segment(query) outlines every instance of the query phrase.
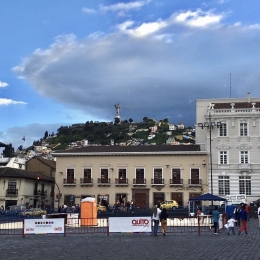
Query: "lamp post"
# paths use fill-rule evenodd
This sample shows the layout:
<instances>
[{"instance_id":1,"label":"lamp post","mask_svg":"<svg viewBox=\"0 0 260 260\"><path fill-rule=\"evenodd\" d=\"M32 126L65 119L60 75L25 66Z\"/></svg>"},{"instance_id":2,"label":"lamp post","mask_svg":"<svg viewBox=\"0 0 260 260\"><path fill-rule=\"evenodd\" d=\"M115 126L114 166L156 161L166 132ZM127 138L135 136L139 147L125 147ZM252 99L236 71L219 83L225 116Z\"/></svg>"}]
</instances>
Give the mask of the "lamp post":
<instances>
[{"instance_id":1,"label":"lamp post","mask_svg":"<svg viewBox=\"0 0 260 260\"><path fill-rule=\"evenodd\" d=\"M209 109L208 107L208 122L200 123L198 123L198 126L202 128L202 129L205 128L209 130L209 137L210 141L209 142L209 150L210 164L210 168L211 186L211 193L213 196L213 176L212 159L212 130L215 127L219 128L220 127L222 123L221 122L217 122L217 125L214 121L212 122L211 114L212 104Z\"/></svg>"}]
</instances>

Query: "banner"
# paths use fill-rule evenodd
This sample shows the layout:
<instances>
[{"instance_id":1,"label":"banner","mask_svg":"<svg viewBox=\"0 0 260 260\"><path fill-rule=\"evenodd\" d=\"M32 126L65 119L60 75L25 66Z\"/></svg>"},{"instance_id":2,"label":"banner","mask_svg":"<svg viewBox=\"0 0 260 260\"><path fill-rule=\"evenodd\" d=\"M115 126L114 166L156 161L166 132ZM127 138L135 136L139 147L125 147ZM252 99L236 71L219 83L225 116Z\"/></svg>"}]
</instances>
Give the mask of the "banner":
<instances>
[{"instance_id":1,"label":"banner","mask_svg":"<svg viewBox=\"0 0 260 260\"><path fill-rule=\"evenodd\" d=\"M64 232L64 225L65 227L64 220L66 219L62 218L55 218L51 219L24 219L24 234L50 234L54 233L63 234Z\"/></svg>"},{"instance_id":2,"label":"banner","mask_svg":"<svg viewBox=\"0 0 260 260\"><path fill-rule=\"evenodd\" d=\"M150 217L110 217L109 220L109 232L151 232L152 223L150 222L152 221Z\"/></svg>"}]
</instances>

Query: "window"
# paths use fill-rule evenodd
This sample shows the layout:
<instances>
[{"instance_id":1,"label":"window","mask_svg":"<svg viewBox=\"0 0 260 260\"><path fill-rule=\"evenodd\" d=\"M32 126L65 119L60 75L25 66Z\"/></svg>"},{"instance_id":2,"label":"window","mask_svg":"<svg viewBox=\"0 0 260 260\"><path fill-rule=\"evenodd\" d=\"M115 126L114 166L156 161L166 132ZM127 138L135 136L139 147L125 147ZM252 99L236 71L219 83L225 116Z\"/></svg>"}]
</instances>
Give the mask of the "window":
<instances>
[{"instance_id":1,"label":"window","mask_svg":"<svg viewBox=\"0 0 260 260\"><path fill-rule=\"evenodd\" d=\"M91 177L92 179L92 173L91 168L84 168L83 171L83 183L92 183Z\"/></svg>"},{"instance_id":2,"label":"window","mask_svg":"<svg viewBox=\"0 0 260 260\"><path fill-rule=\"evenodd\" d=\"M172 169L172 179L177 179L178 181L181 177L181 174L180 169Z\"/></svg>"},{"instance_id":3,"label":"window","mask_svg":"<svg viewBox=\"0 0 260 260\"><path fill-rule=\"evenodd\" d=\"M154 168L154 179L162 179L162 168Z\"/></svg>"},{"instance_id":4,"label":"window","mask_svg":"<svg viewBox=\"0 0 260 260\"><path fill-rule=\"evenodd\" d=\"M191 171L191 179L199 179L199 169L192 168Z\"/></svg>"},{"instance_id":5,"label":"window","mask_svg":"<svg viewBox=\"0 0 260 260\"><path fill-rule=\"evenodd\" d=\"M249 152L247 151L240 151L240 163L243 164L248 164L249 162Z\"/></svg>"},{"instance_id":6,"label":"window","mask_svg":"<svg viewBox=\"0 0 260 260\"><path fill-rule=\"evenodd\" d=\"M74 179L74 169L67 169L67 178L70 179Z\"/></svg>"},{"instance_id":7,"label":"window","mask_svg":"<svg viewBox=\"0 0 260 260\"><path fill-rule=\"evenodd\" d=\"M229 195L230 193L230 183L229 176L218 176L218 183L219 195Z\"/></svg>"},{"instance_id":8,"label":"window","mask_svg":"<svg viewBox=\"0 0 260 260\"><path fill-rule=\"evenodd\" d=\"M74 169L67 169L67 183L74 183L74 179L75 177L74 173Z\"/></svg>"},{"instance_id":9,"label":"window","mask_svg":"<svg viewBox=\"0 0 260 260\"><path fill-rule=\"evenodd\" d=\"M220 151L219 154L219 163L222 164L228 164L228 155L227 151Z\"/></svg>"},{"instance_id":10,"label":"window","mask_svg":"<svg viewBox=\"0 0 260 260\"><path fill-rule=\"evenodd\" d=\"M247 123L240 123L240 136L247 136L248 134L248 130Z\"/></svg>"},{"instance_id":11,"label":"window","mask_svg":"<svg viewBox=\"0 0 260 260\"><path fill-rule=\"evenodd\" d=\"M126 169L119 169L118 172L118 178L121 179L126 179Z\"/></svg>"},{"instance_id":12,"label":"window","mask_svg":"<svg viewBox=\"0 0 260 260\"><path fill-rule=\"evenodd\" d=\"M7 188L8 194L11 194L16 195L16 189L17 191L16 185L16 181L8 181L8 190Z\"/></svg>"},{"instance_id":13,"label":"window","mask_svg":"<svg viewBox=\"0 0 260 260\"><path fill-rule=\"evenodd\" d=\"M84 174L83 178L84 176L84 179L91 179L91 169L89 168L84 168L83 176Z\"/></svg>"},{"instance_id":14,"label":"window","mask_svg":"<svg viewBox=\"0 0 260 260\"><path fill-rule=\"evenodd\" d=\"M221 137L226 136L227 136L227 124L225 123L221 123L220 125L219 132L219 136L223 136Z\"/></svg>"},{"instance_id":15,"label":"window","mask_svg":"<svg viewBox=\"0 0 260 260\"><path fill-rule=\"evenodd\" d=\"M144 169L142 168L136 168L136 184L143 184L145 183L144 174Z\"/></svg>"},{"instance_id":16,"label":"window","mask_svg":"<svg viewBox=\"0 0 260 260\"><path fill-rule=\"evenodd\" d=\"M239 193L242 194L251 195L251 177L249 176L240 176L239 179Z\"/></svg>"},{"instance_id":17,"label":"window","mask_svg":"<svg viewBox=\"0 0 260 260\"><path fill-rule=\"evenodd\" d=\"M136 171L136 178L139 179L144 179L144 169L142 168L143 169L137 168Z\"/></svg>"},{"instance_id":18,"label":"window","mask_svg":"<svg viewBox=\"0 0 260 260\"><path fill-rule=\"evenodd\" d=\"M154 177L153 184L163 184L162 172L162 168L154 168Z\"/></svg>"}]
</instances>

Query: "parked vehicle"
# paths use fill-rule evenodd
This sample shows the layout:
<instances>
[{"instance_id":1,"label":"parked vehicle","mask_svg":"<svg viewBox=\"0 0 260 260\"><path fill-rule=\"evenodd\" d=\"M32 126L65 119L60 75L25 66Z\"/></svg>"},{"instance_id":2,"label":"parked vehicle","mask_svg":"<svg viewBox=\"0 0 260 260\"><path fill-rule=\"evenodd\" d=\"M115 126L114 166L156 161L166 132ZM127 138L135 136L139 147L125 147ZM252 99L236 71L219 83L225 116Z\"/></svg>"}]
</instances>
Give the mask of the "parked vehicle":
<instances>
[{"instance_id":1,"label":"parked vehicle","mask_svg":"<svg viewBox=\"0 0 260 260\"><path fill-rule=\"evenodd\" d=\"M45 210L40 209L42 208L33 208L29 209L25 211L21 211L19 214L20 216L31 217L36 217L41 216L42 218L42 216L47 214L47 211Z\"/></svg>"},{"instance_id":2,"label":"parked vehicle","mask_svg":"<svg viewBox=\"0 0 260 260\"><path fill-rule=\"evenodd\" d=\"M179 205L178 205L177 201L173 200L168 200L166 201L162 201L164 202L160 203L160 207L163 208L170 209L174 209L178 208Z\"/></svg>"},{"instance_id":3,"label":"parked vehicle","mask_svg":"<svg viewBox=\"0 0 260 260\"><path fill-rule=\"evenodd\" d=\"M100 213L108 211L106 210L108 209L104 206L99 205L101 204L97 204L97 212Z\"/></svg>"},{"instance_id":4,"label":"parked vehicle","mask_svg":"<svg viewBox=\"0 0 260 260\"><path fill-rule=\"evenodd\" d=\"M235 205L243 203L245 204L247 203L247 199L245 194L240 194L238 195L226 195L225 197L227 201L227 205ZM220 204L221 207L224 203L224 201L221 201Z\"/></svg>"},{"instance_id":5,"label":"parked vehicle","mask_svg":"<svg viewBox=\"0 0 260 260\"><path fill-rule=\"evenodd\" d=\"M256 207L260 205L260 198L254 201L250 202L250 206L255 206Z\"/></svg>"},{"instance_id":6,"label":"parked vehicle","mask_svg":"<svg viewBox=\"0 0 260 260\"><path fill-rule=\"evenodd\" d=\"M10 205L12 206L8 206L4 212L4 215L7 216L16 216L20 214L20 212L22 212L26 211L26 207L23 205Z\"/></svg>"}]
</instances>

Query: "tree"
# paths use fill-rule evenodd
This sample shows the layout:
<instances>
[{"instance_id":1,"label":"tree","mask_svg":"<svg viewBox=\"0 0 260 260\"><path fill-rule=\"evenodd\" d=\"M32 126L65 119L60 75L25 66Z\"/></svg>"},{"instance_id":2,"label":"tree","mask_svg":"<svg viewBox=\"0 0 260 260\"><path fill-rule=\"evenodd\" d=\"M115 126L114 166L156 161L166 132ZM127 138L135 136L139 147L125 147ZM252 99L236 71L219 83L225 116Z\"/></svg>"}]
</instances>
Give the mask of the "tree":
<instances>
[{"instance_id":1,"label":"tree","mask_svg":"<svg viewBox=\"0 0 260 260\"><path fill-rule=\"evenodd\" d=\"M14 157L14 147L13 149L12 144L8 144L10 145L7 145L3 151L3 156L6 157L10 157L8 158Z\"/></svg>"},{"instance_id":2,"label":"tree","mask_svg":"<svg viewBox=\"0 0 260 260\"><path fill-rule=\"evenodd\" d=\"M45 131L44 138L45 140L48 136L48 131Z\"/></svg>"},{"instance_id":3,"label":"tree","mask_svg":"<svg viewBox=\"0 0 260 260\"><path fill-rule=\"evenodd\" d=\"M165 118L163 121L163 122L168 123L168 118Z\"/></svg>"},{"instance_id":4,"label":"tree","mask_svg":"<svg viewBox=\"0 0 260 260\"><path fill-rule=\"evenodd\" d=\"M146 123L148 122L148 117L145 116L143 119L143 122Z\"/></svg>"},{"instance_id":5,"label":"tree","mask_svg":"<svg viewBox=\"0 0 260 260\"><path fill-rule=\"evenodd\" d=\"M131 118L128 120L130 124L133 122L133 119Z\"/></svg>"},{"instance_id":6,"label":"tree","mask_svg":"<svg viewBox=\"0 0 260 260\"><path fill-rule=\"evenodd\" d=\"M23 145L20 145L18 148L18 150L22 151L23 149Z\"/></svg>"}]
</instances>

